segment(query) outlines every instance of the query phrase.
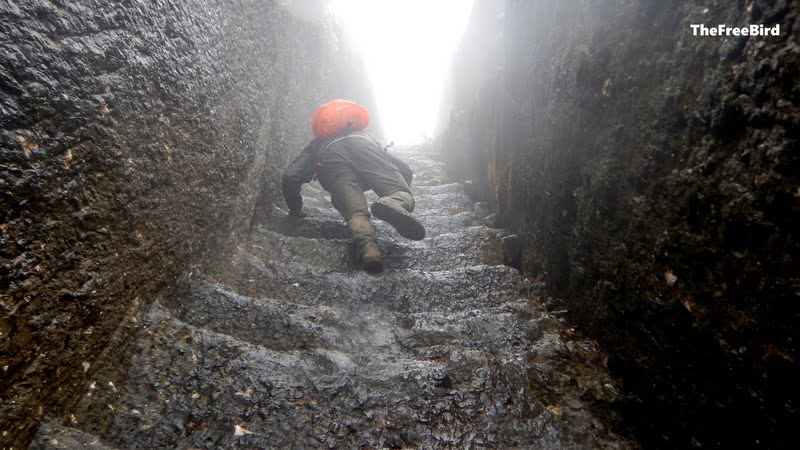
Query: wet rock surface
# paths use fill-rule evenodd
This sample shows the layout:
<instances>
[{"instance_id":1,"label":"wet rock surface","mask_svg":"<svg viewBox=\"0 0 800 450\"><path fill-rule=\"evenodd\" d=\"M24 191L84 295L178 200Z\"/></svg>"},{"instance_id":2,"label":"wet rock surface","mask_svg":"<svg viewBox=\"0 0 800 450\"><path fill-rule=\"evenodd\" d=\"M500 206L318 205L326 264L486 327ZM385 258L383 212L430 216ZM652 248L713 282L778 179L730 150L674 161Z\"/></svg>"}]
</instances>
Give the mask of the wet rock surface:
<instances>
[{"instance_id":1,"label":"wet rock surface","mask_svg":"<svg viewBox=\"0 0 800 450\"><path fill-rule=\"evenodd\" d=\"M442 146L454 179L473 181L475 198L490 202L497 223L524 237L524 270L544 277L549 292L568 301L573 320L610 350L610 365L640 400L630 403L627 423L637 428L643 446L657 448L795 448L799 396L793 392L800 375L797 326L800 315L800 246L796 235L800 221L800 159L800 90L800 2L782 0L758 2L610 0L587 2L478 0L462 51L456 59L452 86L454 100ZM691 24L780 27L780 36L692 36Z\"/></svg>"},{"instance_id":2,"label":"wet rock surface","mask_svg":"<svg viewBox=\"0 0 800 450\"><path fill-rule=\"evenodd\" d=\"M280 198L280 171L306 138L308 120L321 98L351 98L372 107L371 95L358 59L342 39L341 32L329 18L300 15L281 6L296 2L249 0L230 2L134 0L124 2L29 0L0 2L0 257L0 448L26 446L44 412L63 413L96 369L93 359L110 347L121 346L130 334L128 316L137 316L158 296L172 296L189 288L189 273L217 265L237 242L268 215L273 199Z\"/></svg>"},{"instance_id":3,"label":"wet rock surface","mask_svg":"<svg viewBox=\"0 0 800 450\"><path fill-rule=\"evenodd\" d=\"M96 373L84 397L64 418L47 420L31 448L82 448L74 443L92 442L94 448L630 448L635 445L612 432L616 417L607 406L620 399L619 388L605 369L605 354L590 341L577 337L558 317L560 312L549 313L535 287L514 268L502 265L504 231L488 228L459 184L449 183L440 166L417 149L398 154L411 162L417 174L417 215L429 230L425 241L405 241L387 224L376 221L380 242L386 251L386 271L378 277L358 270L342 221L318 186L305 186L304 195L310 217L287 224L285 211L274 210L274 226L254 229L250 246L241 248L222 275L195 276L191 294L152 305L118 369Z\"/></svg>"}]
</instances>

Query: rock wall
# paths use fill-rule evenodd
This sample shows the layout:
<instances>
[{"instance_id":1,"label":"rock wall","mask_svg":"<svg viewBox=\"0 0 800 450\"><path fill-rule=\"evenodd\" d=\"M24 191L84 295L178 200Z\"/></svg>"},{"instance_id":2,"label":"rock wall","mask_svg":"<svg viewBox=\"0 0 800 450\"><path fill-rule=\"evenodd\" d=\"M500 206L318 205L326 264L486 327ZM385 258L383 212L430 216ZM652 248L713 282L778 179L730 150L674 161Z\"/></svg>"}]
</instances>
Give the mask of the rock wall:
<instances>
[{"instance_id":1,"label":"rock wall","mask_svg":"<svg viewBox=\"0 0 800 450\"><path fill-rule=\"evenodd\" d=\"M797 150L800 119L800 48L796 38L800 26L799 3L781 0L759 2L614 0L602 1L506 1L504 20L485 36L502 35L503 71L485 70L479 87L454 96L447 129L439 142L455 178L473 180L479 195L489 200L500 221L525 237L524 269L544 277L551 294L566 299L573 318L585 332L602 341L610 353L609 366L622 376L632 397L625 414L646 448L780 448L788 445L792 424L797 422L797 397L791 385L799 378L797 340L800 251L796 237L800 218L800 163ZM781 25L779 37L693 37L690 24ZM463 51L476 61L494 55Z\"/></svg>"},{"instance_id":2,"label":"rock wall","mask_svg":"<svg viewBox=\"0 0 800 450\"><path fill-rule=\"evenodd\" d=\"M309 119L316 105L333 97L351 98L372 106L371 95L355 55L343 43L337 25L320 13L323 2L241 0L227 3L198 1L134 0L121 2L41 0L21 1L0 1L0 47L4 59L0 70L0 215L0 380L0 443L25 446L42 413L63 411L78 392L87 388L95 359L102 352L111 352L134 329L138 311L155 299L179 295L193 272L217 270L226 260L229 249L249 234L251 226L266 219L273 203L280 198L279 172L311 136Z\"/></svg>"}]
</instances>

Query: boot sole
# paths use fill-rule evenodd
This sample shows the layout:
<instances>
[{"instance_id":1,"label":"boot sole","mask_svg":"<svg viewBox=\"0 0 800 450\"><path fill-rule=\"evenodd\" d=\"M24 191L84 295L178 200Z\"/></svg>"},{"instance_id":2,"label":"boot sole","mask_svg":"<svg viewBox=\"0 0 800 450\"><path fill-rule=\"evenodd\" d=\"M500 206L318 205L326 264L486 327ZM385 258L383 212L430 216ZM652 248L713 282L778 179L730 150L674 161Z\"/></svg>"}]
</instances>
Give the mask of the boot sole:
<instances>
[{"instance_id":1,"label":"boot sole","mask_svg":"<svg viewBox=\"0 0 800 450\"><path fill-rule=\"evenodd\" d=\"M364 270L369 273L381 273L383 270L383 265L381 261L373 260L362 261Z\"/></svg>"},{"instance_id":2,"label":"boot sole","mask_svg":"<svg viewBox=\"0 0 800 450\"><path fill-rule=\"evenodd\" d=\"M423 240L425 236L425 229L423 225L414 218L408 214L401 213L384 204L376 202L371 205L371 211L375 217L387 222L395 228L401 236L413 240Z\"/></svg>"}]
</instances>

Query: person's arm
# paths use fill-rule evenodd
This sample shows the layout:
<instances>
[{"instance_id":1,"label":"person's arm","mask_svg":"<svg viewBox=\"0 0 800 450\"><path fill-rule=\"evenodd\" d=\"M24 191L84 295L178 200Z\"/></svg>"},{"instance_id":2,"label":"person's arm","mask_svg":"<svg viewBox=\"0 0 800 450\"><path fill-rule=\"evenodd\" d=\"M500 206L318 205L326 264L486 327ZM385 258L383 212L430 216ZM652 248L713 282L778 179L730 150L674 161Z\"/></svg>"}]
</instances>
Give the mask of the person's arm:
<instances>
[{"instance_id":1,"label":"person's arm","mask_svg":"<svg viewBox=\"0 0 800 450\"><path fill-rule=\"evenodd\" d=\"M316 155L316 140L310 143L290 164L285 171L282 178L282 189L284 198L291 214L300 217L304 217L302 196L300 192L303 184L311 181L316 171L315 161Z\"/></svg>"},{"instance_id":2,"label":"person's arm","mask_svg":"<svg viewBox=\"0 0 800 450\"><path fill-rule=\"evenodd\" d=\"M397 168L401 175L409 186L412 184L413 178L413 171L408 164L404 161L388 153L386 153L391 163Z\"/></svg>"}]
</instances>

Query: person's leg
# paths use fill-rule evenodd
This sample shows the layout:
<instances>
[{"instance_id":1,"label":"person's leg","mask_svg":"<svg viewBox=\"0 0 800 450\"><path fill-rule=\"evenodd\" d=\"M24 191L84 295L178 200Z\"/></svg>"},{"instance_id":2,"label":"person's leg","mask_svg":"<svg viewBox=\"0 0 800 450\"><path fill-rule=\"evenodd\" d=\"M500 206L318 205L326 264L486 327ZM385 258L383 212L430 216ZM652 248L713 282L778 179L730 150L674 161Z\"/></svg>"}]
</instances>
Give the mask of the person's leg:
<instances>
[{"instance_id":1,"label":"person's leg","mask_svg":"<svg viewBox=\"0 0 800 450\"><path fill-rule=\"evenodd\" d=\"M410 214L414 210L415 202L412 194L405 190L398 190L390 191L397 186L378 186L373 190L381 197L372 204L370 210L374 216L389 223L404 237L414 240L424 240L425 232L424 226Z\"/></svg>"},{"instance_id":2,"label":"person's leg","mask_svg":"<svg viewBox=\"0 0 800 450\"><path fill-rule=\"evenodd\" d=\"M415 202L410 189L395 166L394 167L384 155L369 149L364 149L360 151L350 151L345 157L350 159L351 166L357 168L359 178L380 197L370 209L374 216L389 223L404 237L414 240L422 240L425 235L425 230L422 224L409 214L415 208Z\"/></svg>"},{"instance_id":3,"label":"person's leg","mask_svg":"<svg viewBox=\"0 0 800 450\"><path fill-rule=\"evenodd\" d=\"M341 214L347 222L354 216L359 214L369 216L367 202L361 186L356 178L347 174L342 174L336 177L332 177L324 186L327 191L331 194L331 203Z\"/></svg>"},{"instance_id":4,"label":"person's leg","mask_svg":"<svg viewBox=\"0 0 800 450\"><path fill-rule=\"evenodd\" d=\"M411 212L414 210L415 202L410 188L394 166L386 167L384 160L375 161L365 158L365 161L359 170L361 176L364 180L365 184L377 194L381 198L386 197L391 198L398 202L406 211Z\"/></svg>"},{"instance_id":5,"label":"person's leg","mask_svg":"<svg viewBox=\"0 0 800 450\"><path fill-rule=\"evenodd\" d=\"M358 255L364 269L369 272L381 272L383 269L383 253L377 241L374 236L374 229L367 214L358 213L350 218L347 223L354 241Z\"/></svg>"},{"instance_id":6,"label":"person's leg","mask_svg":"<svg viewBox=\"0 0 800 450\"><path fill-rule=\"evenodd\" d=\"M413 195L407 191L399 190L387 194L383 194L376 191L376 193L382 198L388 197L396 201L408 212L413 212L415 205L415 201Z\"/></svg>"},{"instance_id":7,"label":"person's leg","mask_svg":"<svg viewBox=\"0 0 800 450\"><path fill-rule=\"evenodd\" d=\"M392 196L387 196L377 199L371 206L370 210L375 217L385 221L394 227L398 232L402 236L412 240L420 240L424 239L426 233L423 225L415 218L411 215L401 202L403 200L409 201L407 196L401 196L400 200L396 199L398 193L393 193ZM413 197L411 207L413 210Z\"/></svg>"},{"instance_id":8,"label":"person's leg","mask_svg":"<svg viewBox=\"0 0 800 450\"><path fill-rule=\"evenodd\" d=\"M324 171L320 171L320 181L331 196L332 203L346 221L356 247L357 253L364 269L370 272L382 272L382 252L374 236L374 229L370 221L367 203L362 187L354 172L345 164L330 163L326 166Z\"/></svg>"}]
</instances>

